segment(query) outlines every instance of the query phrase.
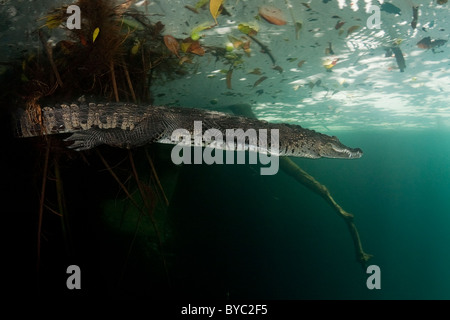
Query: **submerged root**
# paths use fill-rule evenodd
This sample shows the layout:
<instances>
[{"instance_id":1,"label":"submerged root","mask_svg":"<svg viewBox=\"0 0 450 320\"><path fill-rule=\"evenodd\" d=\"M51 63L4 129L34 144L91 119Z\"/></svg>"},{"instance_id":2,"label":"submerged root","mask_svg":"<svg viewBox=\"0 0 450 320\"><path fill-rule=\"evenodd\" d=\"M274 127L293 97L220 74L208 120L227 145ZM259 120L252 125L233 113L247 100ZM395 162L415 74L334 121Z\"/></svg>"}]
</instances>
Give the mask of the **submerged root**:
<instances>
[{"instance_id":1,"label":"submerged root","mask_svg":"<svg viewBox=\"0 0 450 320\"><path fill-rule=\"evenodd\" d=\"M357 261L361 263L364 269L369 259L373 256L364 252L358 231L353 221L354 216L343 209L334 199L326 186L317 181L315 178L302 169L288 157L280 157L280 168L285 172L307 188L321 196L338 214L342 218L343 218L349 228L354 244ZM235 114L252 118L256 118L255 114L252 111L250 105L246 104L230 105L229 108Z\"/></svg>"}]
</instances>

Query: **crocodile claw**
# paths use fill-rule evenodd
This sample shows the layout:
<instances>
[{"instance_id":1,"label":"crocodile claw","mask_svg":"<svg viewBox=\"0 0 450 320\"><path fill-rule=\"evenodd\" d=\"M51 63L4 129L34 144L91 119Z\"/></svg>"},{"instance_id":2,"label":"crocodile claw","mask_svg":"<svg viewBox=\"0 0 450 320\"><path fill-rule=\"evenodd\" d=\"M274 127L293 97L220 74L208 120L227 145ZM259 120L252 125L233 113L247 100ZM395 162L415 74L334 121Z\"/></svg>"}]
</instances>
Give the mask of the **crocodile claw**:
<instances>
[{"instance_id":1,"label":"crocodile claw","mask_svg":"<svg viewBox=\"0 0 450 320\"><path fill-rule=\"evenodd\" d=\"M81 151L90 149L96 146L95 139L89 131L88 129L87 131L83 131L74 133L70 136L67 138L63 140L66 141L73 141L75 142L71 145L67 147L76 151Z\"/></svg>"}]
</instances>

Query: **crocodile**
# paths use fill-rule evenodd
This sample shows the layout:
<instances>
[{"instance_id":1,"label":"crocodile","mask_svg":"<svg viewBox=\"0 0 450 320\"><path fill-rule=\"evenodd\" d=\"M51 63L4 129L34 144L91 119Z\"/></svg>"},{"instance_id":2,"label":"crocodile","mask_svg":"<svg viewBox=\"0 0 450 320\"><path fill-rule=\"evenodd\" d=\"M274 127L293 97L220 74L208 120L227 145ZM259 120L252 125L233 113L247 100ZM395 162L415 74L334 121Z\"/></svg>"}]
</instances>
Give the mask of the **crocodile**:
<instances>
[{"instance_id":1,"label":"crocodile","mask_svg":"<svg viewBox=\"0 0 450 320\"><path fill-rule=\"evenodd\" d=\"M68 147L78 151L90 149L102 144L124 148L133 148L150 143L166 143L177 144L179 141L174 140L172 134L176 129L186 129L192 137L196 135L194 122L201 121L203 134L210 129L216 129L220 132L227 132L233 130L247 133L251 130L258 130L265 129L269 131L278 130L279 145L274 155L310 158L330 158L353 159L360 158L364 152L359 148L350 148L341 143L337 137L324 134L292 124L280 123L271 123L261 120L238 116L220 112L194 108L142 105L127 103L72 103L70 104L60 104L53 107L47 107L23 110L19 112L16 125L16 133L18 137L31 137L52 134L71 133L65 141L74 141ZM265 151L255 145L255 141L247 136L242 139L235 139L233 147L225 143L214 145L219 149L225 149L254 150L258 152L270 152L270 141ZM222 142L226 140L227 133L224 133Z\"/></svg>"}]
</instances>

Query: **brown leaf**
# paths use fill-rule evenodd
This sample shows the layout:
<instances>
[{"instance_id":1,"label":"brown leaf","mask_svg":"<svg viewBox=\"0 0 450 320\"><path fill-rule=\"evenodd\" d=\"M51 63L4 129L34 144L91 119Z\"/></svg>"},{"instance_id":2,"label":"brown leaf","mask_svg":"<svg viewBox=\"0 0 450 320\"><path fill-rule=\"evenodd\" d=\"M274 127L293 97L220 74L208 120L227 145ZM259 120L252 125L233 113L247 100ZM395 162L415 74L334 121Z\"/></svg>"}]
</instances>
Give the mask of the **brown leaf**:
<instances>
[{"instance_id":1,"label":"brown leaf","mask_svg":"<svg viewBox=\"0 0 450 320\"><path fill-rule=\"evenodd\" d=\"M199 41L193 41L189 47L188 50L189 52L202 56L205 54L205 50L201 47Z\"/></svg>"},{"instance_id":2,"label":"brown leaf","mask_svg":"<svg viewBox=\"0 0 450 320\"><path fill-rule=\"evenodd\" d=\"M357 25L350 27L347 32L347 36L348 36L352 33L359 29L361 27Z\"/></svg>"},{"instance_id":3,"label":"brown leaf","mask_svg":"<svg viewBox=\"0 0 450 320\"><path fill-rule=\"evenodd\" d=\"M264 19L270 23L277 25L285 25L286 21L281 10L272 6L264 5L259 8L259 15L264 18Z\"/></svg>"},{"instance_id":4,"label":"brown leaf","mask_svg":"<svg viewBox=\"0 0 450 320\"><path fill-rule=\"evenodd\" d=\"M165 35L164 38L164 42L167 48L174 54L179 58L181 58L180 57L178 53L179 49L179 44L177 40L172 36L168 35Z\"/></svg>"}]
</instances>

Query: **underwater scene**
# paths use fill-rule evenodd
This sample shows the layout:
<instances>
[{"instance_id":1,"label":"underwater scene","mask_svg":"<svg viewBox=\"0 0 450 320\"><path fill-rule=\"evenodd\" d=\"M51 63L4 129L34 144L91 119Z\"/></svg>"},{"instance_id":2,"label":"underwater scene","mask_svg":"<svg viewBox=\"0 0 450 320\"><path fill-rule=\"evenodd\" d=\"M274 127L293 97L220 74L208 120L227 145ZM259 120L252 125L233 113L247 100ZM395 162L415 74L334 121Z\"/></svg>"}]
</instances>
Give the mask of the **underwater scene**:
<instances>
[{"instance_id":1,"label":"underwater scene","mask_svg":"<svg viewBox=\"0 0 450 320\"><path fill-rule=\"evenodd\" d=\"M449 52L450 6L446 0L95 0L1 0L0 5L0 127L6 143L2 151L2 203L7 291L13 297L145 298L184 301L207 300L450 300L450 57ZM182 313L201 314L195 307Z\"/></svg>"}]
</instances>

